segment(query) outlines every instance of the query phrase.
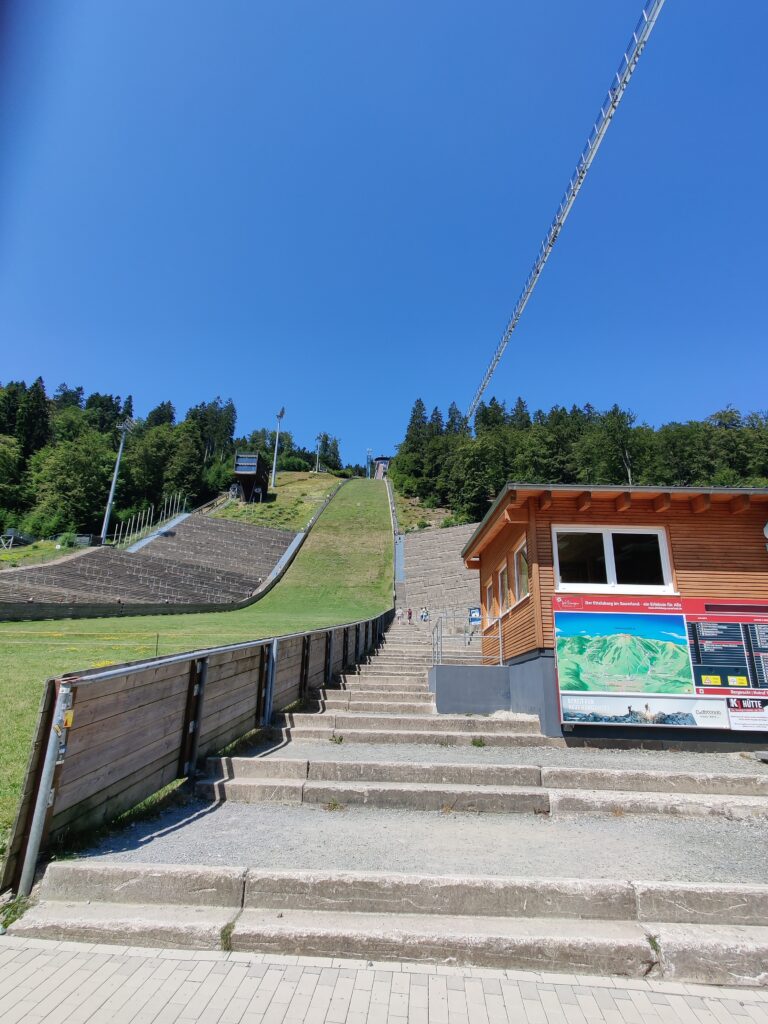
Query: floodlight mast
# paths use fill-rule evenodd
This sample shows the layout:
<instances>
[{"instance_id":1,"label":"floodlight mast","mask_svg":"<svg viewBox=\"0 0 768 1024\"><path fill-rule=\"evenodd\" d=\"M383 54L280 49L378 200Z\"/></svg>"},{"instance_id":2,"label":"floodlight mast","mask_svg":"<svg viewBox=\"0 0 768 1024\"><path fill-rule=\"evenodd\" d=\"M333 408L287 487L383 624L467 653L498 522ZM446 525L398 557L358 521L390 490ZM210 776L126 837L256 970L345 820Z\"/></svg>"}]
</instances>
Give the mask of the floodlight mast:
<instances>
[{"instance_id":1,"label":"floodlight mast","mask_svg":"<svg viewBox=\"0 0 768 1024\"><path fill-rule=\"evenodd\" d=\"M655 25L665 0L646 0L639 20L634 30L576 167L514 309L490 363L467 411L467 419L471 420L510 340L571 209L635 69L641 54Z\"/></svg>"}]
</instances>

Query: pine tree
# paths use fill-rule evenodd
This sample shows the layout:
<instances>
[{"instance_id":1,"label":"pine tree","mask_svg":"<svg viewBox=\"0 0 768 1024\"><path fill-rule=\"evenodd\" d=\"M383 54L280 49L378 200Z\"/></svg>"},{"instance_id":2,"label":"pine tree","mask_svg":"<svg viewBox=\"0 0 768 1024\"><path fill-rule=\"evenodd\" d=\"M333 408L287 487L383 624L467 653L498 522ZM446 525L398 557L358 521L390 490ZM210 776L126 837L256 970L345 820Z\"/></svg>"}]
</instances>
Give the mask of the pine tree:
<instances>
[{"instance_id":1,"label":"pine tree","mask_svg":"<svg viewBox=\"0 0 768 1024\"><path fill-rule=\"evenodd\" d=\"M469 429L467 418L463 415L455 402L452 402L449 407L445 433L453 435L468 435Z\"/></svg>"},{"instance_id":2,"label":"pine tree","mask_svg":"<svg viewBox=\"0 0 768 1024\"><path fill-rule=\"evenodd\" d=\"M406 431L405 438L401 448L404 451L421 452L427 435L427 423L426 408L422 399L418 398L414 404Z\"/></svg>"},{"instance_id":3,"label":"pine tree","mask_svg":"<svg viewBox=\"0 0 768 1024\"><path fill-rule=\"evenodd\" d=\"M442 414L439 408L436 406L431 413L427 428L427 432L428 436L433 437L441 436L444 432L444 424Z\"/></svg>"},{"instance_id":4,"label":"pine tree","mask_svg":"<svg viewBox=\"0 0 768 1024\"><path fill-rule=\"evenodd\" d=\"M514 429L523 430L529 429L531 425L531 417L526 402L522 397L518 397L512 410L509 416L509 423Z\"/></svg>"},{"instance_id":5,"label":"pine tree","mask_svg":"<svg viewBox=\"0 0 768 1024\"><path fill-rule=\"evenodd\" d=\"M16 437L21 447L24 459L28 459L30 455L44 447L48 442L51 436L49 405L42 378L38 377L24 395L19 404L16 425Z\"/></svg>"}]
</instances>

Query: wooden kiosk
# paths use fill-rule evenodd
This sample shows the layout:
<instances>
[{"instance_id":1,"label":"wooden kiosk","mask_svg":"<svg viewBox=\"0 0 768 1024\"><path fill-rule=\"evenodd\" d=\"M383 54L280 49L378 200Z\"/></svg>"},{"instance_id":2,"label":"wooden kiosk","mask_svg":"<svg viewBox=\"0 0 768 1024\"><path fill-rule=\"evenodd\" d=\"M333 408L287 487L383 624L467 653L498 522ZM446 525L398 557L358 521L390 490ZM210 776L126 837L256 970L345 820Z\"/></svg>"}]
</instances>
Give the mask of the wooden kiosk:
<instances>
[{"instance_id":1,"label":"wooden kiosk","mask_svg":"<svg viewBox=\"0 0 768 1024\"><path fill-rule=\"evenodd\" d=\"M485 663L511 666L513 695L516 675L529 680L537 662L542 688L554 691L559 722L566 732L591 726L713 729L746 732L768 731L768 489L668 488L562 485L507 484L461 553L467 567L479 571L483 655Z\"/></svg>"}]
</instances>

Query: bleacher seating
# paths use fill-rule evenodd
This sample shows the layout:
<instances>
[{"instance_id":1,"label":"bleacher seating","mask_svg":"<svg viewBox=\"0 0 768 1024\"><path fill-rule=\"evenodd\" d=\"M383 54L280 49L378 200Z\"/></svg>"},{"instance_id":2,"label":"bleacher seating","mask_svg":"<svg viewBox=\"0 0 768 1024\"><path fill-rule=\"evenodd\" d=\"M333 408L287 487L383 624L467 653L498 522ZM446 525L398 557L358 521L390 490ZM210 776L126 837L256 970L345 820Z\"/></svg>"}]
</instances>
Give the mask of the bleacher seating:
<instances>
[{"instance_id":1,"label":"bleacher seating","mask_svg":"<svg viewBox=\"0 0 768 1024\"><path fill-rule=\"evenodd\" d=\"M26 603L31 600L43 603L206 604L232 604L250 597L276 565L295 535L289 531L275 530L198 515L193 515L133 553L107 548L94 548L79 557L0 574L0 605Z\"/></svg>"},{"instance_id":2,"label":"bleacher seating","mask_svg":"<svg viewBox=\"0 0 768 1024\"><path fill-rule=\"evenodd\" d=\"M428 529L407 533L405 537L405 582L397 582L397 604L404 609L411 606L415 616L421 607L428 608L432 622L440 613L456 622L457 627L468 621L468 608L480 605L479 573L465 569L460 553L476 528L477 523L464 526Z\"/></svg>"}]
</instances>

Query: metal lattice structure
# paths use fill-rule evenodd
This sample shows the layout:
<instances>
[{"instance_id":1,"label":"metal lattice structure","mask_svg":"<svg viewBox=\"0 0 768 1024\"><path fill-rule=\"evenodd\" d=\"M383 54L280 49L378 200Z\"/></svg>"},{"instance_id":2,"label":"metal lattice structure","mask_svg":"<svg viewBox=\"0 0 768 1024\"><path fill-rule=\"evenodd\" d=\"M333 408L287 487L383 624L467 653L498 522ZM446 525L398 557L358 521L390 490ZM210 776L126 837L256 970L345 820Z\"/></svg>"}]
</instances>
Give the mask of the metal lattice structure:
<instances>
[{"instance_id":1,"label":"metal lattice structure","mask_svg":"<svg viewBox=\"0 0 768 1024\"><path fill-rule=\"evenodd\" d=\"M641 16L633 32L574 171L514 309L488 367L467 411L467 418L471 419L496 369L526 306L578 194L621 100L645 46L655 25L665 0L646 0Z\"/></svg>"}]
</instances>

